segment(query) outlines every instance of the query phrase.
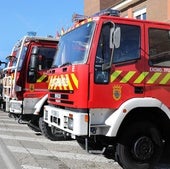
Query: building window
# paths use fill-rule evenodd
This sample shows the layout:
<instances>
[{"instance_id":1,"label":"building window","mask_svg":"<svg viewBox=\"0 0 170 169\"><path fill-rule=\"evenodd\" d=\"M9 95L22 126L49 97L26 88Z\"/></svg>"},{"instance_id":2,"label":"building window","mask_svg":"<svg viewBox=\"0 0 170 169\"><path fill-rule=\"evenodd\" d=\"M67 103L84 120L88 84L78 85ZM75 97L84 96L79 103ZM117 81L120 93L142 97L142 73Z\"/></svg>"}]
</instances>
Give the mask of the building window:
<instances>
[{"instance_id":1,"label":"building window","mask_svg":"<svg viewBox=\"0 0 170 169\"><path fill-rule=\"evenodd\" d=\"M139 10L134 12L134 18L144 20L146 20L146 8Z\"/></svg>"}]
</instances>

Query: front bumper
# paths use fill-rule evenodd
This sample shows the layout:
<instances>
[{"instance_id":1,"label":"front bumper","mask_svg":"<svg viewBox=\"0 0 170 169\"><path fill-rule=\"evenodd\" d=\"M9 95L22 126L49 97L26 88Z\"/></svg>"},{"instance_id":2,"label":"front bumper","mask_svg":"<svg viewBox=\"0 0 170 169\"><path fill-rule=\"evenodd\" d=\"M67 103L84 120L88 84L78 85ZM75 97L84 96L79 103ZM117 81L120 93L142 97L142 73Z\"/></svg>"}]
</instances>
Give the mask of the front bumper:
<instances>
[{"instance_id":1,"label":"front bumper","mask_svg":"<svg viewBox=\"0 0 170 169\"><path fill-rule=\"evenodd\" d=\"M50 125L48 126L54 126L66 132L70 133L74 135L80 136L81 135L88 135L88 115L87 113L77 112L72 111L58 108L52 106L46 105L48 106L44 106L44 121Z\"/></svg>"}]
</instances>

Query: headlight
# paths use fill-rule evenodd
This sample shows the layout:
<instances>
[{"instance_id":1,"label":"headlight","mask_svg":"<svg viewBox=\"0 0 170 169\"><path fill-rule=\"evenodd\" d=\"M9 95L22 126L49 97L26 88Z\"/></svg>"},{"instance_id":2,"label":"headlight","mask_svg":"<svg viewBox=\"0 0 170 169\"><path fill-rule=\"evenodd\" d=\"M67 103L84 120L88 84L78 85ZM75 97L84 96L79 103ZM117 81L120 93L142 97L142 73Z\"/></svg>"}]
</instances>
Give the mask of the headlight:
<instances>
[{"instance_id":1,"label":"headlight","mask_svg":"<svg viewBox=\"0 0 170 169\"><path fill-rule=\"evenodd\" d=\"M68 129L73 130L73 118L68 118Z\"/></svg>"}]
</instances>

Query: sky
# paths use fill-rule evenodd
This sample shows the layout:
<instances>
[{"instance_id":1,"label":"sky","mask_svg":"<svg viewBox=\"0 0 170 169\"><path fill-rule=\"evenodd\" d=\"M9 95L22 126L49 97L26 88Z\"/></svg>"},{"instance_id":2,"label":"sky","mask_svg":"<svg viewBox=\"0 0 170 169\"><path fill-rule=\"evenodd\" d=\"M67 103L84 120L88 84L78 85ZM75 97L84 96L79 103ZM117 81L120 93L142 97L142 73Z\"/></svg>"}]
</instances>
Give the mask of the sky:
<instances>
[{"instance_id":1,"label":"sky","mask_svg":"<svg viewBox=\"0 0 170 169\"><path fill-rule=\"evenodd\" d=\"M73 25L72 20L72 16L74 13L83 14L84 12L84 0L7 0L0 2L0 23L1 21L0 28L0 61L6 61L5 58L11 54L11 51L16 42L26 35L31 31L37 32L37 36L45 36L50 35L55 36L57 32L60 32L62 28L67 29Z\"/></svg>"}]
</instances>

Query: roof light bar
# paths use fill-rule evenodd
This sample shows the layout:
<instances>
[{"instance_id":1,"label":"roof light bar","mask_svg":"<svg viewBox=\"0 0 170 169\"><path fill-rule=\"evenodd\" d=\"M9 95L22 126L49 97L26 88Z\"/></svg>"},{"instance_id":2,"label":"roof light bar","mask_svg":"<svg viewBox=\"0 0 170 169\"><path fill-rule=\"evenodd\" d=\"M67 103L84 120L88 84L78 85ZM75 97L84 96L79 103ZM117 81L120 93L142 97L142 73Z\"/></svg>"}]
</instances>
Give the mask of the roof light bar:
<instances>
[{"instance_id":1,"label":"roof light bar","mask_svg":"<svg viewBox=\"0 0 170 169\"><path fill-rule=\"evenodd\" d=\"M80 22L84 20L90 18L87 16L78 14L74 13L76 14L73 14L72 18L72 22Z\"/></svg>"},{"instance_id":2,"label":"roof light bar","mask_svg":"<svg viewBox=\"0 0 170 169\"><path fill-rule=\"evenodd\" d=\"M99 12L98 12L91 16L90 17L88 16L78 14L74 13L76 14L73 14L72 19L73 22L80 22L91 17L93 17L105 15L115 16L119 17L120 15L120 11L118 10L114 10L110 8L108 9L102 10Z\"/></svg>"}]
</instances>

